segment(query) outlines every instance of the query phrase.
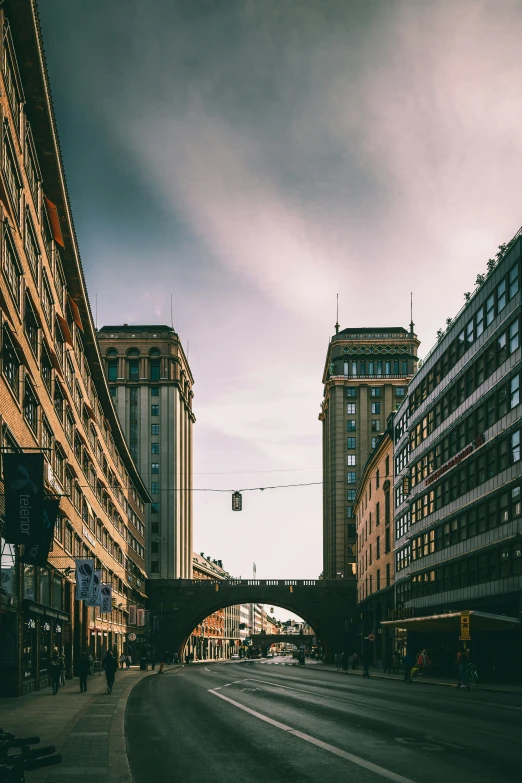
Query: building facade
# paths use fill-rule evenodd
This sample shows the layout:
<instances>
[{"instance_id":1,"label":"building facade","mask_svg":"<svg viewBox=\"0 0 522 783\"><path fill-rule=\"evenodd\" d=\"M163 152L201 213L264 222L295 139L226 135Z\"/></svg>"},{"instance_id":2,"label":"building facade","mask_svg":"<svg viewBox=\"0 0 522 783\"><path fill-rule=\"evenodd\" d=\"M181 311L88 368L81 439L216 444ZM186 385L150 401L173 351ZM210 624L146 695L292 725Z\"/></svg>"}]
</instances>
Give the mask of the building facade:
<instances>
[{"instance_id":1,"label":"building facade","mask_svg":"<svg viewBox=\"0 0 522 783\"><path fill-rule=\"evenodd\" d=\"M150 579L169 578L192 578L192 428L195 418L192 411L193 379L186 357L177 334L167 326L123 326L104 326L98 333L111 395L137 467L146 484L152 498L147 514L147 530L148 536L147 567Z\"/></svg>"},{"instance_id":2,"label":"building facade","mask_svg":"<svg viewBox=\"0 0 522 783\"><path fill-rule=\"evenodd\" d=\"M384 432L387 419L405 397L407 384L415 371L419 343L411 323L409 332L401 327L388 328L346 329L336 333L330 340L323 376L324 396L320 417L323 427L323 576L328 579L352 578L356 572L357 542L354 506L357 485L362 469L380 434Z\"/></svg>"},{"instance_id":3,"label":"building facade","mask_svg":"<svg viewBox=\"0 0 522 783\"><path fill-rule=\"evenodd\" d=\"M63 171L36 8L32 0L4 1L0 10L1 40L0 110L2 119L0 194L0 277L0 452L41 452L44 456L44 488L46 495L60 500L52 547L45 566L24 564L22 546L1 542L0 639L0 695L21 695L49 684L48 667L53 650L64 651L69 675L73 674L82 649L99 659L108 648L127 652L130 604L143 610L145 598L145 504L151 500L132 460L106 384L88 300ZM74 558L93 558L104 582L113 586L113 610L105 615L74 600ZM0 513L4 513L2 484Z\"/></svg>"},{"instance_id":4,"label":"building facade","mask_svg":"<svg viewBox=\"0 0 522 783\"><path fill-rule=\"evenodd\" d=\"M357 583L358 599L357 604L358 650L359 654L367 650L373 662L382 661L387 653L393 652L394 642L393 631L384 632L380 622L391 617L394 607L394 525L393 502L393 427L391 423L384 434L380 436L363 470L357 491L354 509L357 527Z\"/></svg>"},{"instance_id":5,"label":"building facade","mask_svg":"<svg viewBox=\"0 0 522 783\"><path fill-rule=\"evenodd\" d=\"M438 668L450 669L459 643L459 613L471 611L470 632L473 654L483 672L507 671L512 662L520 659L520 621L522 614L522 533L521 500L522 468L520 449L522 407L520 401L521 365L521 295L520 291L522 240L519 232L497 265L441 337L410 384L408 396L395 418L395 475L396 600L403 617L394 623L406 630L412 648L431 647Z\"/></svg>"}]
</instances>

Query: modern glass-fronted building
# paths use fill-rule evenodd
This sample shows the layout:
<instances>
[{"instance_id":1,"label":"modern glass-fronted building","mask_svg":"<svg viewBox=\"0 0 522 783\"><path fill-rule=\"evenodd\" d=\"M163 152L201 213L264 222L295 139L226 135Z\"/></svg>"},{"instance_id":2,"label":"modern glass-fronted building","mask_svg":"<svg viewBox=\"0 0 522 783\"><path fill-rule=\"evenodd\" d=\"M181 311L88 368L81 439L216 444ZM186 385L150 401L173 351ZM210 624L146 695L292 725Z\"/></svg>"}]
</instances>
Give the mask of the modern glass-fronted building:
<instances>
[{"instance_id":1,"label":"modern glass-fronted building","mask_svg":"<svg viewBox=\"0 0 522 783\"><path fill-rule=\"evenodd\" d=\"M444 333L411 382L407 397L394 419L394 465L396 605L401 613L394 625L407 630L413 653L426 646L434 650L439 669L449 668L460 643L472 645L473 654L483 671L491 672L520 656L520 621L522 610L522 528L521 505L522 463L520 457L521 419L520 389L521 379L521 231L512 241L500 261ZM461 613L470 611L470 641L461 630Z\"/></svg>"}]
</instances>

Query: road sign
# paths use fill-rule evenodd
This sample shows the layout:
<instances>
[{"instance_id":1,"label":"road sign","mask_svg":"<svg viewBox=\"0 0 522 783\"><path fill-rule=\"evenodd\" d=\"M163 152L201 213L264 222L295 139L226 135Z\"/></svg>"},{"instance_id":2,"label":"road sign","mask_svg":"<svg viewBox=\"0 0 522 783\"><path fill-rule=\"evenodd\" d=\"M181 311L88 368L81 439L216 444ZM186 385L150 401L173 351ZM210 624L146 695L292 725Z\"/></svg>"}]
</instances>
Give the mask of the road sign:
<instances>
[{"instance_id":1,"label":"road sign","mask_svg":"<svg viewBox=\"0 0 522 783\"><path fill-rule=\"evenodd\" d=\"M375 634L371 633L369 634L368 635L368 641L374 642L376 638Z\"/></svg>"},{"instance_id":2,"label":"road sign","mask_svg":"<svg viewBox=\"0 0 522 783\"><path fill-rule=\"evenodd\" d=\"M460 619L460 633L459 640L463 641L467 641L471 639L470 632L470 611L462 611Z\"/></svg>"}]
</instances>

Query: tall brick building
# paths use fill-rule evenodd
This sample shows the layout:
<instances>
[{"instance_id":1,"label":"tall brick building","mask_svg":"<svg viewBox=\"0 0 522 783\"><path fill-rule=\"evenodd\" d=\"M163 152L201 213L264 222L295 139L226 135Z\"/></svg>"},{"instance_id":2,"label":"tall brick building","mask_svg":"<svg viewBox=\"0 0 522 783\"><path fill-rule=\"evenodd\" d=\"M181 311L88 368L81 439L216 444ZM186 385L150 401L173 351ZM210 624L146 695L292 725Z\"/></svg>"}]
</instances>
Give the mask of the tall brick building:
<instances>
[{"instance_id":1,"label":"tall brick building","mask_svg":"<svg viewBox=\"0 0 522 783\"><path fill-rule=\"evenodd\" d=\"M48 662L54 649L64 650L70 674L74 669L81 650L89 650L97 659L110 647L118 653L127 646L129 604L144 607L145 565L145 504L151 500L129 452L106 383L89 306L60 153L35 1L31 0L7 0L1 5L0 98L1 121L0 230L0 448L4 451L42 450L45 456L45 493L61 500L52 550L45 568L21 563L22 548L2 541L0 611L0 692L4 695L18 695L48 685ZM74 599L74 558L93 557L104 581L113 586L113 611L106 616ZM3 484L0 488L3 515Z\"/></svg>"},{"instance_id":2,"label":"tall brick building","mask_svg":"<svg viewBox=\"0 0 522 783\"><path fill-rule=\"evenodd\" d=\"M415 372L419 342L411 324L409 332L402 327L384 328L351 328L336 332L330 339L323 376L324 396L320 418L323 424L323 572L326 579L352 578L356 570L356 529L354 511L356 488L363 468L380 435L384 432L387 419L405 397L407 384Z\"/></svg>"}]
</instances>

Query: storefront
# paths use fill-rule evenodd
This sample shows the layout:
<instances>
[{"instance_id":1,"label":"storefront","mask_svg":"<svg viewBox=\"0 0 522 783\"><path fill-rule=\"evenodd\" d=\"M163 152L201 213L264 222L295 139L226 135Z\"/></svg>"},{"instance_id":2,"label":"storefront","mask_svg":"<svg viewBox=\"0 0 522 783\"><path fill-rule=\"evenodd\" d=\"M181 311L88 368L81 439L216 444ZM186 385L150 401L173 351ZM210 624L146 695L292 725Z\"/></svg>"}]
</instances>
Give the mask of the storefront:
<instances>
[{"instance_id":1,"label":"storefront","mask_svg":"<svg viewBox=\"0 0 522 783\"><path fill-rule=\"evenodd\" d=\"M454 672L454 668L457 652L463 648L469 651L469 655L477 667L482 678L501 679L512 676L518 667L519 653L521 641L522 625L519 619L515 617L495 614L474 610L453 612L385 621L380 624L385 628L395 629L405 645L410 655L415 656L423 650L427 650L430 661L430 669L434 675L451 676Z\"/></svg>"}]
</instances>

